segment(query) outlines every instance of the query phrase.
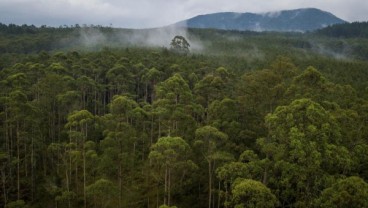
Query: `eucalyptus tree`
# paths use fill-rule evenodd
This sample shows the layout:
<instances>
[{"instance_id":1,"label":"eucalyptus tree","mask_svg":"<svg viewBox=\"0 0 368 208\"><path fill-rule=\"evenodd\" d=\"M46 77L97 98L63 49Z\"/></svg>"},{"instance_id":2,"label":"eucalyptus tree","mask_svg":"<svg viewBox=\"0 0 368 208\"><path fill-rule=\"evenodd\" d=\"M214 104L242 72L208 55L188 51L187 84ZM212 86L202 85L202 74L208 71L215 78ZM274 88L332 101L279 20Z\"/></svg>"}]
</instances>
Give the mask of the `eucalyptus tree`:
<instances>
[{"instance_id":1,"label":"eucalyptus tree","mask_svg":"<svg viewBox=\"0 0 368 208\"><path fill-rule=\"evenodd\" d=\"M231 186L235 185L235 181L240 178L251 178L258 181L262 180L262 174L265 166L268 162L265 160L260 160L258 155L251 150L245 150L240 156L238 161L234 161L226 163L216 169L216 175L219 180L224 184L225 192L224 194L219 195L218 200L218 204L221 205L221 198L224 198L224 203L223 203L225 207L230 207L231 203L229 199L231 195ZM221 187L219 187L219 192L221 192Z\"/></svg>"},{"instance_id":2,"label":"eucalyptus tree","mask_svg":"<svg viewBox=\"0 0 368 208\"><path fill-rule=\"evenodd\" d=\"M107 79L108 79L110 84L109 85L110 93L109 100L112 100L113 96L116 95L127 93L131 92L131 89L134 89L134 78L133 74L130 69L126 64L118 63L116 63L113 68L109 69L106 74Z\"/></svg>"},{"instance_id":3,"label":"eucalyptus tree","mask_svg":"<svg viewBox=\"0 0 368 208\"><path fill-rule=\"evenodd\" d=\"M152 145L149 157L152 163L152 165L157 167L157 170L160 175L162 174L164 179L164 204L170 206L171 204L171 196L172 184L178 182L172 180L173 176L180 173L180 172L185 173L186 169L193 167L193 163L188 160L190 152L190 147L186 141L179 137L172 137L163 137L159 138L157 142L153 145Z\"/></svg>"},{"instance_id":4,"label":"eucalyptus tree","mask_svg":"<svg viewBox=\"0 0 368 208\"><path fill-rule=\"evenodd\" d=\"M163 72L159 71L154 67L146 71L142 78L144 80L145 84L145 90L144 97L146 102L148 103L152 103L154 102L156 97L155 94L155 89L156 85L160 80L163 75Z\"/></svg>"},{"instance_id":5,"label":"eucalyptus tree","mask_svg":"<svg viewBox=\"0 0 368 208\"><path fill-rule=\"evenodd\" d=\"M98 179L92 184L86 187L86 193L88 198L92 200L94 207L104 207L108 208L110 207L112 208L117 206L114 203L118 194L118 189L114 183L106 179Z\"/></svg>"},{"instance_id":6,"label":"eucalyptus tree","mask_svg":"<svg viewBox=\"0 0 368 208\"><path fill-rule=\"evenodd\" d=\"M283 206L293 205L294 206L310 206L313 199L317 197L321 186L326 186L332 175L339 173L347 174L351 170L352 162L348 150L342 144L340 128L334 117L320 105L308 99L301 99L293 101L289 106L279 106L275 112L266 116L266 125L268 128L268 136L257 141L261 148L262 152L271 163L264 168L263 183L273 189Z\"/></svg>"},{"instance_id":7,"label":"eucalyptus tree","mask_svg":"<svg viewBox=\"0 0 368 208\"><path fill-rule=\"evenodd\" d=\"M231 156L221 151L221 147L227 142L228 136L224 133L220 131L216 128L211 126L205 126L197 129L195 133L195 137L194 146L200 149L202 155L206 161L208 166L208 207L211 208L212 202L212 195L213 175L215 168L214 162L218 160L222 160L231 159Z\"/></svg>"},{"instance_id":8,"label":"eucalyptus tree","mask_svg":"<svg viewBox=\"0 0 368 208\"><path fill-rule=\"evenodd\" d=\"M82 157L83 181L83 195L84 207L88 206L87 205L86 192L86 184L87 180L86 179L87 175L86 168L86 150L85 146L87 141L89 137L89 132L93 127L94 116L90 112L86 110L82 110L78 111L75 111L69 114L67 118L67 122L64 128L68 129L69 139L70 137L69 144L75 143L75 148L76 154L81 153ZM77 171L78 167L78 161L76 161L76 171L75 176L77 181L78 175ZM76 182L76 188L78 185Z\"/></svg>"},{"instance_id":9,"label":"eucalyptus tree","mask_svg":"<svg viewBox=\"0 0 368 208\"><path fill-rule=\"evenodd\" d=\"M234 182L232 189L232 202L235 208L270 208L277 207L278 203L276 196L272 193L270 189L260 182L249 179L239 179Z\"/></svg>"},{"instance_id":10,"label":"eucalyptus tree","mask_svg":"<svg viewBox=\"0 0 368 208\"><path fill-rule=\"evenodd\" d=\"M167 135L184 136L189 136L192 131L194 127L195 122L192 116L193 114L193 100L192 93L187 83L179 73L174 75L158 85L156 89L157 99L153 105L158 113L159 119L158 123L159 127L159 138L164 131Z\"/></svg>"},{"instance_id":11,"label":"eucalyptus tree","mask_svg":"<svg viewBox=\"0 0 368 208\"><path fill-rule=\"evenodd\" d=\"M182 36L176 35L172 40L170 44L171 48L173 51L178 53L185 54L189 53L189 49L190 45L188 41Z\"/></svg>"},{"instance_id":12,"label":"eucalyptus tree","mask_svg":"<svg viewBox=\"0 0 368 208\"><path fill-rule=\"evenodd\" d=\"M101 142L102 151L101 160L101 164L102 172L108 176L111 176L118 179L119 189L119 206L122 205L124 189L123 184L124 170L132 169L135 158L136 133L136 129L132 125L135 115L134 111L139 107L135 101L125 96L115 96L109 106L110 110L110 114L106 114L102 119L105 127L104 133L105 137Z\"/></svg>"},{"instance_id":13,"label":"eucalyptus tree","mask_svg":"<svg viewBox=\"0 0 368 208\"><path fill-rule=\"evenodd\" d=\"M315 202L315 206L323 208L332 207L368 207L368 184L361 178L356 176L352 176L344 179L339 180L330 187L323 190L319 198Z\"/></svg>"}]
</instances>

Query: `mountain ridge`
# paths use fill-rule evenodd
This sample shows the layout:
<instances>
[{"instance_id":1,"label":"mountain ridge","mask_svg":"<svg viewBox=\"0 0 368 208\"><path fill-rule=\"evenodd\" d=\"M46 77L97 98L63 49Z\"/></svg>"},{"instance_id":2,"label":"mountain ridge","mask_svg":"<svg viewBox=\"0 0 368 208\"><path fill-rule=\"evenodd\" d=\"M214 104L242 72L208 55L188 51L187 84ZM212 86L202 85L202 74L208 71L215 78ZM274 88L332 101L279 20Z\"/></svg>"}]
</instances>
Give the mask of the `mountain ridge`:
<instances>
[{"instance_id":1,"label":"mountain ridge","mask_svg":"<svg viewBox=\"0 0 368 208\"><path fill-rule=\"evenodd\" d=\"M189 19L178 22L174 24L176 26L192 28L208 28L228 30L238 30L242 31L246 30L255 31L296 31L303 32L315 30L323 28L327 26L335 24L346 23L347 21L341 19L329 12L314 8L300 8L302 9L287 10L259 13L253 13L247 12L243 13L231 12L223 12L199 15Z\"/></svg>"}]
</instances>

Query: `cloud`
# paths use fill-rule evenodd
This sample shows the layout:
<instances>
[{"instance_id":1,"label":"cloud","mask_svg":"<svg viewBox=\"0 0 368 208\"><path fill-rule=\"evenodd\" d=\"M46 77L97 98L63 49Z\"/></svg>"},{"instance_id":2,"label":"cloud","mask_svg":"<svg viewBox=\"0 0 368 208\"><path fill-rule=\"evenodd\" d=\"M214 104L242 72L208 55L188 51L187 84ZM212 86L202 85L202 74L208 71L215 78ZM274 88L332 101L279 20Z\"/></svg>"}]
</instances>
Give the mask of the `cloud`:
<instances>
[{"instance_id":1,"label":"cloud","mask_svg":"<svg viewBox=\"0 0 368 208\"><path fill-rule=\"evenodd\" d=\"M0 21L4 23L29 24L42 25L44 24L53 26L77 24L112 25L116 27L138 28L157 27L171 24L197 15L209 13L229 11L238 12L253 12L262 13L280 10L313 7L328 11L343 19L350 21L368 21L368 16L366 9L368 6L368 1L364 0L300 0L269 0L265 1L253 0L167 0L93 0L0 0Z\"/></svg>"}]
</instances>

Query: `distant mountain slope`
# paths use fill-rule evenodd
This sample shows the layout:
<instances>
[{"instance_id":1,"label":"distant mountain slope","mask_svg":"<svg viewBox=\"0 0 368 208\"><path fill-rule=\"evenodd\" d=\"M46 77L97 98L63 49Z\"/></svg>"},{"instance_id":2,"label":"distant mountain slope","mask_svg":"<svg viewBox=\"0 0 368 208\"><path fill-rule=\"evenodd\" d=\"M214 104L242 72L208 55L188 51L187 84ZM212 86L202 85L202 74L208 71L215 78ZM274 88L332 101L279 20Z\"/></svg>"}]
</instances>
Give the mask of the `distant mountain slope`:
<instances>
[{"instance_id":1,"label":"distant mountain slope","mask_svg":"<svg viewBox=\"0 0 368 208\"><path fill-rule=\"evenodd\" d=\"M286 10L282 11L257 14L253 13L236 13L230 12L209 14L205 15L200 15L187 20L176 23L175 25L184 27L195 28L209 28L231 30L241 30L264 31L309 31L319 29L334 24L345 23L345 21L328 12L313 8L305 8L307 9Z\"/></svg>"},{"instance_id":2,"label":"distant mountain slope","mask_svg":"<svg viewBox=\"0 0 368 208\"><path fill-rule=\"evenodd\" d=\"M353 38L368 38L368 22L355 22L351 23L348 23L336 25L329 26L325 28L316 31L317 34L323 35L331 37Z\"/></svg>"}]
</instances>

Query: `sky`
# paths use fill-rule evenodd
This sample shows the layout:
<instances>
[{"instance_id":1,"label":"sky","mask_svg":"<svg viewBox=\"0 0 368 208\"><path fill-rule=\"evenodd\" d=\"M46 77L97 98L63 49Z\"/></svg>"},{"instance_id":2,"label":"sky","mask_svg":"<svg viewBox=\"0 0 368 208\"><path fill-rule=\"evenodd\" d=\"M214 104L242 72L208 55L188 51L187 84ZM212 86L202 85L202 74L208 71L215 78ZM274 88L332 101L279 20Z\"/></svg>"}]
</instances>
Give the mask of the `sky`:
<instances>
[{"instance_id":1,"label":"sky","mask_svg":"<svg viewBox=\"0 0 368 208\"><path fill-rule=\"evenodd\" d=\"M355 21L368 21L368 0L0 0L0 22L6 24L12 23L17 24L33 24L37 26L45 25L52 26L83 24L88 24L128 28L148 28L164 26L202 14L221 12L247 12L260 13L291 9L306 8L316 8L330 12L338 17L350 22Z\"/></svg>"}]
</instances>

